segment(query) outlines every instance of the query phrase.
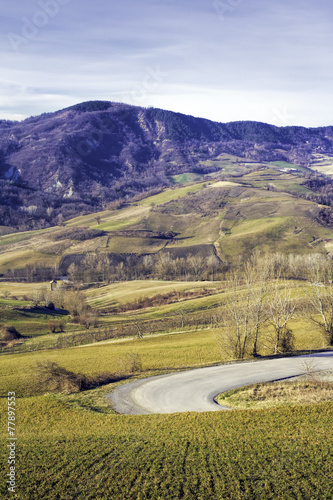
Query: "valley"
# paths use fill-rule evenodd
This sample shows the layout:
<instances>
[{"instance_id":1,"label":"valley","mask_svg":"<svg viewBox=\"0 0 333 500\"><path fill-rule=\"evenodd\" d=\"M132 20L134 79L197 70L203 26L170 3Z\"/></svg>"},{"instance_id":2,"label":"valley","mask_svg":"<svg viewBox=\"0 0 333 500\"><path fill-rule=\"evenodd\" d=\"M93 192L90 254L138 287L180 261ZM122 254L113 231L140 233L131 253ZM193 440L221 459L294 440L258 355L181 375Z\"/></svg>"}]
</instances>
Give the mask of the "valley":
<instances>
[{"instance_id":1,"label":"valley","mask_svg":"<svg viewBox=\"0 0 333 500\"><path fill-rule=\"evenodd\" d=\"M0 328L1 432L5 442L7 393L16 394L20 449L18 481L23 486L16 498L112 498L116 499L205 498L287 498L292 489L295 498L331 498L331 434L327 432L332 415L331 382L322 387L322 397L289 403L287 391L283 389L281 405L251 407L251 388L241 391L240 409L226 412L197 411L191 400L230 389L226 379L231 370L238 379L237 387L250 381L242 377L243 370L252 373L254 382L305 372L298 359L313 360L321 353L328 358L332 354L333 338L332 248L333 244L332 184L329 163L331 128L311 130L295 127L280 128L252 122L221 124L167 112L99 102L89 103L20 123L1 123L3 148L0 236ZM161 389L171 406L168 415L149 402L150 415L124 415L110 401L109 394L127 394L127 387L141 386L143 378L163 375L166 381L172 372L177 376L174 389ZM213 385L202 375L190 394L184 381L193 372L222 372ZM271 374L270 365L293 365L291 372ZM189 404L185 407L170 403L176 391ZM91 133L103 130L103 138L92 148ZM87 144L86 155L73 156L73 149L79 138L82 152ZM28 160L26 169L22 165L30 156L36 159L37 171ZM122 401L134 410L135 402L124 396ZM259 366L267 366L268 375L263 377ZM15 164L10 180L7 166ZM41 186L30 184L34 174ZM1 484L0 495L6 495L5 485ZM259 367L257 379L251 367ZM74 173L83 168L81 177Z\"/></svg>"}]
</instances>

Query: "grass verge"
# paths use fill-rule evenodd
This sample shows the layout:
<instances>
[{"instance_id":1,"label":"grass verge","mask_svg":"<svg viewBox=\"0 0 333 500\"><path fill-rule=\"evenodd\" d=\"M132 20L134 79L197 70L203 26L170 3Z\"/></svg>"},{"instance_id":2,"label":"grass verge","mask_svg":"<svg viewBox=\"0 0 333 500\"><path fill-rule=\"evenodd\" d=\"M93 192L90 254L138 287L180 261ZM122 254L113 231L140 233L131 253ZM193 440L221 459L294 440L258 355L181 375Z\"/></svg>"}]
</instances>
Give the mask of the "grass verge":
<instances>
[{"instance_id":1,"label":"grass verge","mask_svg":"<svg viewBox=\"0 0 333 500\"><path fill-rule=\"evenodd\" d=\"M327 401L333 401L333 382L322 380L297 380L299 379L282 382L276 382L262 383L236 389L221 394L215 399L219 404L237 409L260 408L268 408L280 406L285 406L305 404L315 404Z\"/></svg>"}]
</instances>

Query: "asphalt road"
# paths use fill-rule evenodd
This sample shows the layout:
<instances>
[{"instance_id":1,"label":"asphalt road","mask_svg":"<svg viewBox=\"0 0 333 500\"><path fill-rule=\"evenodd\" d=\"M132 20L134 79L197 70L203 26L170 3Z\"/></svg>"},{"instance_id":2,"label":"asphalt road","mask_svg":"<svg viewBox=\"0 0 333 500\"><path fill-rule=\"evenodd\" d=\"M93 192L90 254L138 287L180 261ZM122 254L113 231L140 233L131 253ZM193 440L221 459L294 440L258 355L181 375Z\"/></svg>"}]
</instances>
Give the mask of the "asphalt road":
<instances>
[{"instance_id":1,"label":"asphalt road","mask_svg":"<svg viewBox=\"0 0 333 500\"><path fill-rule=\"evenodd\" d=\"M228 409L215 403L214 398L220 393L236 388L256 383L282 379L305 374L304 360L309 361L309 356L301 356L268 360L222 365L197 369L138 380L123 385L117 388L108 396L115 411L125 414L142 414L161 413L219 411ZM311 358L316 370L333 370L333 352L312 354Z\"/></svg>"}]
</instances>

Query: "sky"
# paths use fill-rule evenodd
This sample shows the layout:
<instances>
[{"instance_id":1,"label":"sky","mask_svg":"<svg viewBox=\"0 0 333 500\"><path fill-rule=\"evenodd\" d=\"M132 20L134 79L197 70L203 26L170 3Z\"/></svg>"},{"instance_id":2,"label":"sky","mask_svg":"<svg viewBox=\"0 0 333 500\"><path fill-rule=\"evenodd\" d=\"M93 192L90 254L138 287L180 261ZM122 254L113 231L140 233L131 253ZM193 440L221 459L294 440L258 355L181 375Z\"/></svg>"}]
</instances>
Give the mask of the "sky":
<instances>
[{"instance_id":1,"label":"sky","mask_svg":"<svg viewBox=\"0 0 333 500\"><path fill-rule=\"evenodd\" d=\"M244 120L262 121L280 126L299 125L310 127L333 125L333 67L332 60L333 38L333 5L331 0L218 0L49 0L0 0L0 119L20 120L30 116L58 110L83 101L94 100L107 100L147 107L161 108L221 122Z\"/></svg>"}]
</instances>

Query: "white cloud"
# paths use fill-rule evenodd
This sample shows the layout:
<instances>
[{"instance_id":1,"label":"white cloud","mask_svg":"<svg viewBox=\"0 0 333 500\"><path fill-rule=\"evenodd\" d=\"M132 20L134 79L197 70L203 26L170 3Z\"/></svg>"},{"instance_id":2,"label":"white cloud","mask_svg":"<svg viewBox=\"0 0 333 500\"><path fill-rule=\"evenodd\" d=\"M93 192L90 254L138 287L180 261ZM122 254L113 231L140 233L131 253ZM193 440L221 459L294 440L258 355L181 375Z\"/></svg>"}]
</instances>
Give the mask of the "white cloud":
<instances>
[{"instance_id":1,"label":"white cloud","mask_svg":"<svg viewBox=\"0 0 333 500\"><path fill-rule=\"evenodd\" d=\"M69 0L28 43L21 46L16 54L7 37L8 32L22 33L22 17L32 20L39 7L39 3L31 0L18 0L3 6L4 29L0 44L1 65L0 72L0 117L25 116L58 109L83 100L99 99L122 100L135 104L132 95L141 90L141 103L222 121L245 119L274 121L274 110L289 109L297 124L314 125L333 124L333 104L331 98L333 71L330 61L333 43L332 22L333 6L326 0L315 3L310 0L280 1L273 4L264 0L242 1L227 13L223 22L219 19L212 2L204 0L151 0L114 2L82 0ZM158 67L168 75L157 87L144 88L147 67Z\"/></svg>"}]
</instances>

